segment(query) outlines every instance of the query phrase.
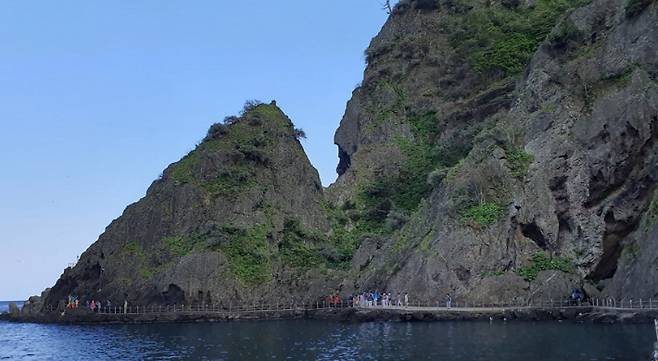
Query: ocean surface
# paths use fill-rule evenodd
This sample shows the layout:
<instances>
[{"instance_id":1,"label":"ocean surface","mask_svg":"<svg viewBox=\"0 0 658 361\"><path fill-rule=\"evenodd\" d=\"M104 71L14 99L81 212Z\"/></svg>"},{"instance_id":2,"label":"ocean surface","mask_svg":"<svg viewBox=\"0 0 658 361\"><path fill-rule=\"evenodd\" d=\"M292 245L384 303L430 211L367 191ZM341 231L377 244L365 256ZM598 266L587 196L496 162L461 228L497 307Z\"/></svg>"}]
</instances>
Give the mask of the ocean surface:
<instances>
[{"instance_id":1,"label":"ocean surface","mask_svg":"<svg viewBox=\"0 0 658 361\"><path fill-rule=\"evenodd\" d=\"M556 361L598 360L647 361L652 350L654 334L653 325L606 325L548 322L434 322L396 323L388 322L352 323L306 320L289 321L246 321L223 323L87 326L73 326L0 323L0 360L301 360L361 360L526 361L533 360Z\"/></svg>"}]
</instances>

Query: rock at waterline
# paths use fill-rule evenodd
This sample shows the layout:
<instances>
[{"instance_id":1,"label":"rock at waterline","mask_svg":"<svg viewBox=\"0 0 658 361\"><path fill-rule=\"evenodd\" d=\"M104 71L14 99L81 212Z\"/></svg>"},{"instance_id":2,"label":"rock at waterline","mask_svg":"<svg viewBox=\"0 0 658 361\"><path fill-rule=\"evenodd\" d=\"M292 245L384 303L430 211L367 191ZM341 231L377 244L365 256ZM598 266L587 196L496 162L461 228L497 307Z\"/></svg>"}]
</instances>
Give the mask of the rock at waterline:
<instances>
[{"instance_id":1,"label":"rock at waterline","mask_svg":"<svg viewBox=\"0 0 658 361\"><path fill-rule=\"evenodd\" d=\"M8 306L9 314L13 316L19 316L20 314L20 310L15 303L10 303Z\"/></svg>"}]
</instances>

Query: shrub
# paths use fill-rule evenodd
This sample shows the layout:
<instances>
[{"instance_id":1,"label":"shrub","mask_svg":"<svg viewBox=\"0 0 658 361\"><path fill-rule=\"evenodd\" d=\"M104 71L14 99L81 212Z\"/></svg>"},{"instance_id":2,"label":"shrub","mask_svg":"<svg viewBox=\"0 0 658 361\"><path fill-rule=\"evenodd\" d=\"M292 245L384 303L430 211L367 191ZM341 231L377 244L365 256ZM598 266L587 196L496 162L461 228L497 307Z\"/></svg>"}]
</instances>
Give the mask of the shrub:
<instances>
[{"instance_id":1,"label":"shrub","mask_svg":"<svg viewBox=\"0 0 658 361\"><path fill-rule=\"evenodd\" d=\"M565 48L570 42L575 41L581 36L581 32L570 19L566 19L561 22L556 31L552 32L548 37L549 44L554 48Z\"/></svg>"},{"instance_id":2,"label":"shrub","mask_svg":"<svg viewBox=\"0 0 658 361\"><path fill-rule=\"evenodd\" d=\"M227 257L230 269L239 281L247 285L256 285L264 283L271 279L271 252L267 240L267 229L264 225L259 225L249 229L244 229L229 227L222 229L229 239L228 243L218 247Z\"/></svg>"},{"instance_id":3,"label":"shrub","mask_svg":"<svg viewBox=\"0 0 658 361\"><path fill-rule=\"evenodd\" d=\"M485 6L474 9L461 16L454 16L444 25L451 34L450 43L457 51L470 60L472 66L478 72L496 77L504 77L518 74L525 66L536 49L551 31L560 18L570 9L587 3L591 0L537 0L535 6L531 8L507 8L500 6Z\"/></svg>"},{"instance_id":4,"label":"shrub","mask_svg":"<svg viewBox=\"0 0 658 361\"><path fill-rule=\"evenodd\" d=\"M427 178L427 183L433 187L440 185L444 178L446 178L448 172L448 168L441 167L443 168L438 168L431 172L429 174Z\"/></svg>"},{"instance_id":5,"label":"shrub","mask_svg":"<svg viewBox=\"0 0 658 361\"><path fill-rule=\"evenodd\" d=\"M387 216L386 221L386 226L389 230L394 231L400 229L408 222L409 218L406 214L395 210L391 210Z\"/></svg>"},{"instance_id":6,"label":"shrub","mask_svg":"<svg viewBox=\"0 0 658 361\"><path fill-rule=\"evenodd\" d=\"M271 159L266 153L266 152L253 146L246 145L240 147L239 151L243 154L246 160L250 161L263 166L267 166L271 163Z\"/></svg>"},{"instance_id":7,"label":"shrub","mask_svg":"<svg viewBox=\"0 0 658 361\"><path fill-rule=\"evenodd\" d=\"M416 0L415 7L417 9L427 11L440 9L439 1L437 0Z\"/></svg>"},{"instance_id":8,"label":"shrub","mask_svg":"<svg viewBox=\"0 0 658 361\"><path fill-rule=\"evenodd\" d=\"M138 242L133 240L123 245L122 249L122 253L123 252L130 255L134 255L138 256L143 255L143 251L142 248Z\"/></svg>"},{"instance_id":9,"label":"shrub","mask_svg":"<svg viewBox=\"0 0 658 361\"><path fill-rule=\"evenodd\" d=\"M229 125L237 123L240 119L239 117L232 115L224 118L223 122L225 125Z\"/></svg>"},{"instance_id":10,"label":"shrub","mask_svg":"<svg viewBox=\"0 0 658 361\"><path fill-rule=\"evenodd\" d=\"M235 196L245 189L254 186L256 182L254 175L248 167L239 167L235 166L222 172L220 175L213 179L207 180L200 184L203 189L213 196Z\"/></svg>"},{"instance_id":11,"label":"shrub","mask_svg":"<svg viewBox=\"0 0 658 361\"><path fill-rule=\"evenodd\" d=\"M197 234L192 234L190 235L182 236L182 235L166 237L162 239L162 243L168 251L172 254L176 256L184 256L190 253L195 247L197 245L203 242L206 239L202 236Z\"/></svg>"},{"instance_id":12,"label":"shrub","mask_svg":"<svg viewBox=\"0 0 658 361\"><path fill-rule=\"evenodd\" d=\"M253 100L248 100L246 101L240 114L243 116L257 108L259 106L264 104L262 102L258 100L252 99Z\"/></svg>"},{"instance_id":13,"label":"shrub","mask_svg":"<svg viewBox=\"0 0 658 361\"><path fill-rule=\"evenodd\" d=\"M485 271L480 274L480 277L484 278L497 277L501 276L505 274L505 272L501 270L497 270L493 271Z\"/></svg>"},{"instance_id":14,"label":"shrub","mask_svg":"<svg viewBox=\"0 0 658 361\"><path fill-rule=\"evenodd\" d=\"M455 179L464 165L465 161L465 159L463 159L448 169L446 174L446 178L449 180Z\"/></svg>"},{"instance_id":15,"label":"shrub","mask_svg":"<svg viewBox=\"0 0 658 361\"><path fill-rule=\"evenodd\" d=\"M460 214L461 218L464 223L474 223L480 226L487 226L492 224L496 222L499 218L502 213L503 209L498 204L491 202L485 202L468 208L461 211Z\"/></svg>"},{"instance_id":16,"label":"shrub","mask_svg":"<svg viewBox=\"0 0 658 361\"><path fill-rule=\"evenodd\" d=\"M248 120L248 124L255 127L257 126L261 126L263 123L263 119L257 115L256 116L250 117Z\"/></svg>"},{"instance_id":17,"label":"shrub","mask_svg":"<svg viewBox=\"0 0 658 361\"><path fill-rule=\"evenodd\" d=\"M171 173L171 177L176 183L181 184L191 183L195 181L194 168L198 161L198 155L197 151L192 151L173 166Z\"/></svg>"},{"instance_id":18,"label":"shrub","mask_svg":"<svg viewBox=\"0 0 658 361\"><path fill-rule=\"evenodd\" d=\"M529 282L534 281L539 273L543 271L552 270L561 271L566 273L570 273L574 271L573 261L564 257L550 257L544 252L537 252L531 257L530 264L517 270L517 274Z\"/></svg>"},{"instance_id":19,"label":"shrub","mask_svg":"<svg viewBox=\"0 0 658 361\"><path fill-rule=\"evenodd\" d=\"M508 166L510 169L512 175L517 178L522 178L526 175L530 165L534 160L534 156L526 152L522 149L511 149L506 151L506 155Z\"/></svg>"},{"instance_id":20,"label":"shrub","mask_svg":"<svg viewBox=\"0 0 658 361\"><path fill-rule=\"evenodd\" d=\"M626 16L630 18L634 17L638 15L651 4L655 0L629 0L625 7L625 12Z\"/></svg>"},{"instance_id":21,"label":"shrub","mask_svg":"<svg viewBox=\"0 0 658 361\"><path fill-rule=\"evenodd\" d=\"M323 263L323 258L318 249L311 244L307 244L307 240L311 240L314 238L308 235L303 232L299 223L297 220L287 220L284 224L283 237L283 241L279 247L284 265L300 269L308 269Z\"/></svg>"},{"instance_id":22,"label":"shrub","mask_svg":"<svg viewBox=\"0 0 658 361\"><path fill-rule=\"evenodd\" d=\"M489 47L485 49L478 51L473 54L473 67L477 72L484 73L499 73L503 76L519 73L524 67L526 63L538 45L525 34L512 34L507 37L496 42Z\"/></svg>"},{"instance_id":23,"label":"shrub","mask_svg":"<svg viewBox=\"0 0 658 361\"><path fill-rule=\"evenodd\" d=\"M294 135L297 140L304 139L308 138L307 137L306 134L303 129L299 128L295 128L294 131Z\"/></svg>"},{"instance_id":24,"label":"shrub","mask_svg":"<svg viewBox=\"0 0 658 361\"><path fill-rule=\"evenodd\" d=\"M228 130L227 129L226 122L225 120L225 124L216 123L212 125L209 129L205 138L204 141L206 140L217 139L227 134Z\"/></svg>"}]
</instances>

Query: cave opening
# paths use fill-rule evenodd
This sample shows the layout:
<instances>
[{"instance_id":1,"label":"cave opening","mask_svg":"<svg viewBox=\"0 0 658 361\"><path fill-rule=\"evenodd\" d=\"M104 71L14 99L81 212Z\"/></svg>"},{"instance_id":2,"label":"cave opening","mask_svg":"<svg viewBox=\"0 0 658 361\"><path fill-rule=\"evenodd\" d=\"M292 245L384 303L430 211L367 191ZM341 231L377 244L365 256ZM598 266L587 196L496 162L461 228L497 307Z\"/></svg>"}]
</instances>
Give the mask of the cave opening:
<instances>
[{"instance_id":1,"label":"cave opening","mask_svg":"<svg viewBox=\"0 0 658 361\"><path fill-rule=\"evenodd\" d=\"M336 170L339 176L343 175L351 166L351 158L349 154L342 149L340 145L338 145L338 149L339 163Z\"/></svg>"},{"instance_id":2,"label":"cave opening","mask_svg":"<svg viewBox=\"0 0 658 361\"><path fill-rule=\"evenodd\" d=\"M527 224L521 224L521 230L523 235L528 238L532 240L536 243L538 247L544 250L548 250L548 243L539 226L534 222Z\"/></svg>"}]
</instances>

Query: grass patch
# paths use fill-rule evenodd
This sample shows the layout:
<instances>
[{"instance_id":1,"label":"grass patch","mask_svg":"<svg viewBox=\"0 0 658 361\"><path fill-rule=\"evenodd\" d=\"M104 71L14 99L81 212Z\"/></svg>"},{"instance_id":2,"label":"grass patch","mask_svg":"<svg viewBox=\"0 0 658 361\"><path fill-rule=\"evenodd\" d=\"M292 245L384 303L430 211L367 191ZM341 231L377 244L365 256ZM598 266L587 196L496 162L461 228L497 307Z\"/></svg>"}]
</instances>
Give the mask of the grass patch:
<instances>
[{"instance_id":1,"label":"grass patch","mask_svg":"<svg viewBox=\"0 0 658 361\"><path fill-rule=\"evenodd\" d=\"M538 0L533 8L523 7L509 8L502 6L483 6L470 11L461 16L453 16L446 24L446 31L450 33L450 43L457 51L470 60L473 69L483 74L501 78L517 74L524 69L530 58L555 25L570 9L587 4L589 0Z\"/></svg>"},{"instance_id":2,"label":"grass patch","mask_svg":"<svg viewBox=\"0 0 658 361\"><path fill-rule=\"evenodd\" d=\"M244 229L229 227L223 229L230 239L228 243L220 246L219 249L224 253L228 260L229 264L229 268L239 281L248 286L252 286L262 284L271 280L271 250L267 240L267 227L263 225L259 225L248 229Z\"/></svg>"},{"instance_id":3,"label":"grass patch","mask_svg":"<svg viewBox=\"0 0 658 361\"><path fill-rule=\"evenodd\" d=\"M517 274L527 281L530 282L535 280L540 272L545 271L552 270L570 273L574 271L573 261L564 257L550 257L544 252L537 252L531 257L530 264L524 267L518 268Z\"/></svg>"},{"instance_id":4,"label":"grass patch","mask_svg":"<svg viewBox=\"0 0 658 361\"><path fill-rule=\"evenodd\" d=\"M457 176L459 173L465 162L465 159L461 159L458 163L454 165L447 170L446 179L450 180L454 180Z\"/></svg>"},{"instance_id":5,"label":"grass patch","mask_svg":"<svg viewBox=\"0 0 658 361\"><path fill-rule=\"evenodd\" d=\"M431 244L433 233L434 232L429 232L423 239L420 244L419 246L420 250L424 256L429 257L432 253Z\"/></svg>"},{"instance_id":6,"label":"grass patch","mask_svg":"<svg viewBox=\"0 0 658 361\"><path fill-rule=\"evenodd\" d=\"M654 189L654 194L646 214L644 221L643 220L644 225L643 227L645 231L649 231L651 226L658 222L658 189L657 187L655 191Z\"/></svg>"},{"instance_id":7,"label":"grass patch","mask_svg":"<svg viewBox=\"0 0 658 361\"><path fill-rule=\"evenodd\" d=\"M497 270L493 271L485 271L480 274L480 277L483 278L499 277L504 275L505 273L504 271L500 270Z\"/></svg>"},{"instance_id":8,"label":"grass patch","mask_svg":"<svg viewBox=\"0 0 658 361\"><path fill-rule=\"evenodd\" d=\"M135 240L129 242L122 246L122 252L127 254L130 255L138 256L142 256L145 254L144 253L139 243Z\"/></svg>"},{"instance_id":9,"label":"grass patch","mask_svg":"<svg viewBox=\"0 0 658 361\"><path fill-rule=\"evenodd\" d=\"M348 201L343 206L338 208L328 205L325 208L331 222L331 232L327 241L325 241L331 248L329 253L333 256L328 259L328 267L336 269L349 269L353 256L365 238L378 235L384 232L383 224L379 222L369 218L364 214L362 209L358 209L356 204Z\"/></svg>"},{"instance_id":10,"label":"grass patch","mask_svg":"<svg viewBox=\"0 0 658 361\"><path fill-rule=\"evenodd\" d=\"M640 247L636 244L632 244L624 247L622 251L622 257L623 257L629 260L633 260L639 257L641 251Z\"/></svg>"},{"instance_id":11,"label":"grass patch","mask_svg":"<svg viewBox=\"0 0 658 361\"><path fill-rule=\"evenodd\" d=\"M512 175L517 178L523 178L527 173L530 166L534 160L534 156L530 154L519 148L512 149L506 150L506 157L508 165Z\"/></svg>"},{"instance_id":12,"label":"grass patch","mask_svg":"<svg viewBox=\"0 0 658 361\"><path fill-rule=\"evenodd\" d=\"M484 202L465 209L460 212L461 221L468 224L475 224L479 226L488 226L493 224L498 221L503 212L502 206L492 202Z\"/></svg>"},{"instance_id":13,"label":"grass patch","mask_svg":"<svg viewBox=\"0 0 658 361\"><path fill-rule=\"evenodd\" d=\"M314 238L302 231L301 227L298 221L289 220L284 223L283 240L280 246L280 252L284 265L300 269L305 270L321 265L324 260L319 250L313 243Z\"/></svg>"},{"instance_id":14,"label":"grass patch","mask_svg":"<svg viewBox=\"0 0 658 361\"><path fill-rule=\"evenodd\" d=\"M228 260L229 269L239 282L246 286L254 286L268 282L272 279L272 262L271 264L272 251L267 239L268 227L264 225L259 225L246 229L229 226L223 227L222 231L228 237L228 242L211 247L211 249L222 251Z\"/></svg>"},{"instance_id":15,"label":"grass patch","mask_svg":"<svg viewBox=\"0 0 658 361\"><path fill-rule=\"evenodd\" d=\"M239 165L241 166L234 166L223 172L216 178L201 183L201 187L209 194L213 196L234 196L241 193L245 190L255 186L257 183L255 176L249 166Z\"/></svg>"},{"instance_id":16,"label":"grass patch","mask_svg":"<svg viewBox=\"0 0 658 361\"><path fill-rule=\"evenodd\" d=\"M173 255L180 257L184 256L188 254L198 245L204 243L205 239L204 237L200 235L195 233L190 235L182 236L182 235L166 237L162 239L162 243L167 250Z\"/></svg>"},{"instance_id":17,"label":"grass patch","mask_svg":"<svg viewBox=\"0 0 658 361\"><path fill-rule=\"evenodd\" d=\"M211 196L226 196L233 197L256 185L260 168L272 166L270 157L276 145L275 138L288 136L293 137L297 135L293 126L277 106L272 104L268 105L255 102L248 102L244 116L231 121L230 125L214 125L208 133L220 132L221 136L210 135L191 152L174 165L169 176L178 184L192 184L202 189ZM199 171L205 169L213 169L214 164L206 164L207 158L212 156L216 153L221 153L228 160L222 162L222 169L211 178L205 178Z\"/></svg>"},{"instance_id":18,"label":"grass patch","mask_svg":"<svg viewBox=\"0 0 658 361\"><path fill-rule=\"evenodd\" d=\"M155 275L155 270L151 267L150 267L146 261L146 254L140 244L135 240L134 240L127 243L121 248L121 252L124 253L124 257L128 257L132 258L136 261L137 265L137 272L141 278L146 279L150 279Z\"/></svg>"},{"instance_id":19,"label":"grass patch","mask_svg":"<svg viewBox=\"0 0 658 361\"><path fill-rule=\"evenodd\" d=\"M412 116L408 121L414 136L414 140L398 139L398 144L405 158L400 167L398 174L394 175L385 175L361 188L358 198L363 207L367 210L366 218L375 223L382 225L389 211L394 208L400 209L407 212L414 212L420 203L432 190L432 186L427 182L428 176L436 167L439 162L438 154L433 147L434 139L438 133L437 120L435 112L429 112L419 116Z\"/></svg>"},{"instance_id":20,"label":"grass patch","mask_svg":"<svg viewBox=\"0 0 658 361\"><path fill-rule=\"evenodd\" d=\"M192 151L177 163L172 171L171 176L174 181L179 184L193 183L195 179L193 171L193 167L197 164L198 160L198 152Z\"/></svg>"}]
</instances>

